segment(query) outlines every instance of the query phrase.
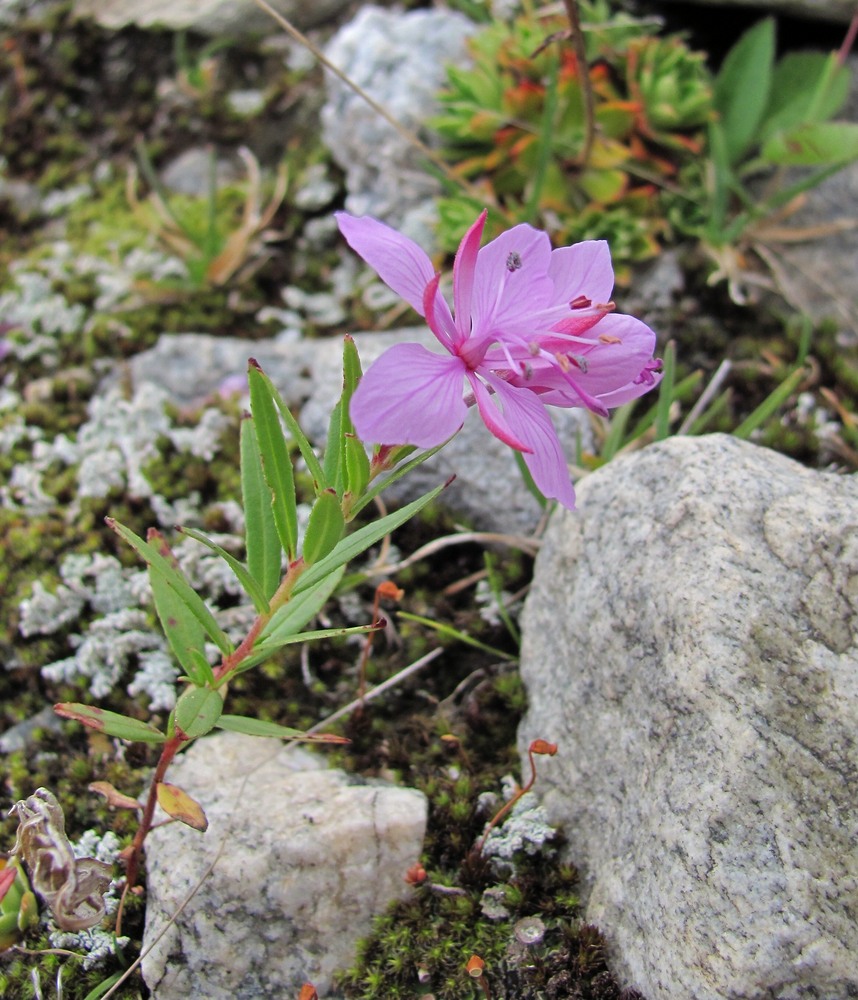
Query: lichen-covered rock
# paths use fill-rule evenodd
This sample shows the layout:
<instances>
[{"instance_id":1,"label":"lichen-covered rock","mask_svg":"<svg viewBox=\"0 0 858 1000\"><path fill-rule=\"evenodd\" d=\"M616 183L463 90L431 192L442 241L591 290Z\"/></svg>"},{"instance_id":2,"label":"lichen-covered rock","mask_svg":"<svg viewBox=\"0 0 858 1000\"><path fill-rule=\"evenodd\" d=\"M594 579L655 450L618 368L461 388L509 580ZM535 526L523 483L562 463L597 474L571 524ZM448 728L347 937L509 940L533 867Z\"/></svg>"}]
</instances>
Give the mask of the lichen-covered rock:
<instances>
[{"instance_id":1,"label":"lichen-covered rock","mask_svg":"<svg viewBox=\"0 0 858 1000\"><path fill-rule=\"evenodd\" d=\"M617 971L652 1000L700 998L822 1000L858 995L858 798L858 479L810 471L773 452L721 435L701 439L677 438L615 461L580 484L578 512L558 511L544 540L523 621L522 669L530 706L519 733L522 751L537 736L559 743L559 754L543 764L537 787L552 822L560 822L590 887L585 917L607 933Z\"/></svg>"},{"instance_id":2,"label":"lichen-covered rock","mask_svg":"<svg viewBox=\"0 0 858 1000\"><path fill-rule=\"evenodd\" d=\"M418 791L365 781L325 767L323 757L281 746L279 742L229 734L211 736L194 745L172 769L169 778L203 804L210 826L204 835L177 822L154 830L147 841L147 901L144 949L143 975L156 1000L230 1000L296 996L303 982L312 981L321 996L328 996L333 974L353 963L356 941L369 932L371 919L408 890L403 875L420 854L427 816L426 798ZM158 936L194 888L200 887L162 938Z\"/></svg>"}]
</instances>

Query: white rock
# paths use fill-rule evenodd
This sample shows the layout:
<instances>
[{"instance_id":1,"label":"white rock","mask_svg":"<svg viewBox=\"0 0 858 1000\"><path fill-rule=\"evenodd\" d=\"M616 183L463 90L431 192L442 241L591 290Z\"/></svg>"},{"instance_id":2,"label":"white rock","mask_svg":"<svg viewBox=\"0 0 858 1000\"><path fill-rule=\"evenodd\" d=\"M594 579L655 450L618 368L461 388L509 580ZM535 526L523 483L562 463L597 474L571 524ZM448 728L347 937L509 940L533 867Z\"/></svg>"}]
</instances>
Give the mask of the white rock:
<instances>
[{"instance_id":1,"label":"white rock","mask_svg":"<svg viewBox=\"0 0 858 1000\"><path fill-rule=\"evenodd\" d=\"M519 733L522 751L537 736L559 743L559 754L543 763L537 784L551 821L564 825L573 858L585 871L590 892L585 916L607 933L616 970L651 1000L843 998L858 995L858 742L858 479L810 471L771 451L721 435L708 438L677 438L615 461L580 484L578 513L558 511L546 535L523 620L522 673L529 693L529 710Z\"/></svg>"},{"instance_id":2,"label":"white rock","mask_svg":"<svg viewBox=\"0 0 858 1000\"><path fill-rule=\"evenodd\" d=\"M321 997L329 997L333 973L353 963L356 940L368 933L372 918L408 891L403 874L420 855L427 817L427 802L421 793L380 783L368 783L340 771L326 770L323 757L282 747L279 742L224 733L199 741L174 765L168 777L203 804L210 825L204 835L176 822L153 831L147 842L147 901L144 951L153 946L143 963L143 974L155 1000L233 1000L296 996L303 982L312 981ZM200 888L162 938L158 936L197 883Z\"/></svg>"},{"instance_id":3,"label":"white rock","mask_svg":"<svg viewBox=\"0 0 858 1000\"><path fill-rule=\"evenodd\" d=\"M389 112L396 121L425 140L429 137L420 131L427 118L439 112L436 95L445 80L445 64L466 61L465 39L476 29L472 21L451 10L391 11L368 5L330 41L325 54L343 72ZM355 215L370 214L400 229L422 246L434 243L434 197L441 192L439 182L426 168L424 155L403 137L358 95L331 73L327 79L328 98L322 112L323 137L336 162L346 171L347 209Z\"/></svg>"}]
</instances>

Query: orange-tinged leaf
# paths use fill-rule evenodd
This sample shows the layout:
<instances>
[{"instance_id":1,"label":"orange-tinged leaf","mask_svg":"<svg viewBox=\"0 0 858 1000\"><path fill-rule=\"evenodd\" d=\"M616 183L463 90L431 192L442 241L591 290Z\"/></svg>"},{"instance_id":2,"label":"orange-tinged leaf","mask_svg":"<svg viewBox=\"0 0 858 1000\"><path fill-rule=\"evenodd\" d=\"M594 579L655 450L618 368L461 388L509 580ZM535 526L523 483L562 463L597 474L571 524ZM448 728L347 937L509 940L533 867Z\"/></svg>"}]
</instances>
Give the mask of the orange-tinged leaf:
<instances>
[{"instance_id":1,"label":"orange-tinged leaf","mask_svg":"<svg viewBox=\"0 0 858 1000\"><path fill-rule=\"evenodd\" d=\"M110 782L104 781L97 781L92 783L88 786L88 790L92 791L105 797L108 805L112 808L138 809L142 808L140 803L136 799L121 792L113 786Z\"/></svg>"},{"instance_id":2,"label":"orange-tinged leaf","mask_svg":"<svg viewBox=\"0 0 858 1000\"><path fill-rule=\"evenodd\" d=\"M176 786L166 782L159 782L157 786L157 797L158 803L165 812L173 818L201 832L205 832L209 823L200 804L185 792Z\"/></svg>"}]
</instances>

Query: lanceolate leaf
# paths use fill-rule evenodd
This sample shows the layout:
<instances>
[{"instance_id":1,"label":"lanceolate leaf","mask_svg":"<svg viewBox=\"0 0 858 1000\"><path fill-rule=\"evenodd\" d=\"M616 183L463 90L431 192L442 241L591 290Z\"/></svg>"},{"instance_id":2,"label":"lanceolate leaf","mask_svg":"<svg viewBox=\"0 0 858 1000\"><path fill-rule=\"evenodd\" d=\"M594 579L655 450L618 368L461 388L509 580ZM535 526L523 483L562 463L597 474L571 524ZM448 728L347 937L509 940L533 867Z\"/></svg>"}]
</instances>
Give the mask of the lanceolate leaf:
<instances>
[{"instance_id":1,"label":"lanceolate leaf","mask_svg":"<svg viewBox=\"0 0 858 1000\"><path fill-rule=\"evenodd\" d=\"M323 607L338 584L343 574L343 566L327 574L313 589L306 589L299 594L294 594L289 601L277 610L261 633L259 645L269 647L286 637L298 633Z\"/></svg>"},{"instance_id":2,"label":"lanceolate leaf","mask_svg":"<svg viewBox=\"0 0 858 1000\"><path fill-rule=\"evenodd\" d=\"M241 470L242 495L245 519L246 547L249 573L261 588L266 604L275 591L280 581L282 549L271 506L271 493L265 481L257 436L253 419L248 417L242 421L240 438L241 452L240 464Z\"/></svg>"},{"instance_id":3,"label":"lanceolate leaf","mask_svg":"<svg viewBox=\"0 0 858 1000\"><path fill-rule=\"evenodd\" d=\"M264 476L272 495L272 509L279 538L289 560L294 560L297 546L297 515L295 490L291 459L277 409L269 389L269 385L259 369L251 363L248 370L252 415L255 427Z\"/></svg>"},{"instance_id":4,"label":"lanceolate leaf","mask_svg":"<svg viewBox=\"0 0 858 1000\"><path fill-rule=\"evenodd\" d=\"M770 18L755 25L744 34L729 52L715 81L714 102L720 118L730 163L738 162L758 137L758 133L770 96L775 49L775 34L774 21Z\"/></svg>"},{"instance_id":5,"label":"lanceolate leaf","mask_svg":"<svg viewBox=\"0 0 858 1000\"><path fill-rule=\"evenodd\" d=\"M198 620L209 637L226 656L232 652L232 647L227 637L217 624L213 616L197 593L192 588L182 574L165 559L154 546L145 541L128 528L111 518L106 518L106 523L133 547L149 566L156 570L181 600L191 611Z\"/></svg>"},{"instance_id":6,"label":"lanceolate leaf","mask_svg":"<svg viewBox=\"0 0 858 1000\"><path fill-rule=\"evenodd\" d=\"M403 524L439 495L447 485L446 483L428 492L422 497L394 512L357 530L343 539L330 554L303 573L296 583L295 596L314 586L333 571L347 563L381 540L384 536Z\"/></svg>"},{"instance_id":7,"label":"lanceolate leaf","mask_svg":"<svg viewBox=\"0 0 858 1000\"><path fill-rule=\"evenodd\" d=\"M166 739L165 735L149 724L122 715L79 703L63 703L53 706L56 715L76 721L108 735L131 741L151 743L161 743Z\"/></svg>"},{"instance_id":8,"label":"lanceolate leaf","mask_svg":"<svg viewBox=\"0 0 858 1000\"><path fill-rule=\"evenodd\" d=\"M312 508L306 529L302 552L305 565L311 566L333 550L342 537L345 527L345 522L339 499L333 488L322 492L317 498Z\"/></svg>"},{"instance_id":9,"label":"lanceolate leaf","mask_svg":"<svg viewBox=\"0 0 858 1000\"><path fill-rule=\"evenodd\" d=\"M332 410L329 422L323 464L324 477L329 486L341 496L343 492L344 472L341 466L341 460L342 454L339 446L342 432L342 403L340 400Z\"/></svg>"},{"instance_id":10,"label":"lanceolate leaf","mask_svg":"<svg viewBox=\"0 0 858 1000\"><path fill-rule=\"evenodd\" d=\"M329 485L326 480L320 463L311 444L302 429L268 376L258 366L257 371L267 386L273 400L279 411L285 425L295 441L314 481L315 491L318 493Z\"/></svg>"},{"instance_id":11,"label":"lanceolate leaf","mask_svg":"<svg viewBox=\"0 0 858 1000\"><path fill-rule=\"evenodd\" d=\"M261 586L248 571L247 567L219 545L202 533L190 528L180 527L181 532L197 540L218 554L231 568L245 591L250 598L256 610L261 614L268 612L268 602ZM273 544L276 561L270 560L276 567L276 573L271 574L274 584L271 591L273 593L280 581L280 545L275 531L273 535Z\"/></svg>"},{"instance_id":12,"label":"lanceolate leaf","mask_svg":"<svg viewBox=\"0 0 858 1000\"><path fill-rule=\"evenodd\" d=\"M360 635L365 634L383 629L386 625L385 618L367 625L338 628L333 628L286 634L282 634L267 641L256 648L253 654L243 660L234 673L240 674L268 658L279 649L290 644L304 643L325 638L338 638L350 635Z\"/></svg>"},{"instance_id":13,"label":"lanceolate leaf","mask_svg":"<svg viewBox=\"0 0 858 1000\"><path fill-rule=\"evenodd\" d=\"M189 677L196 683L205 683L205 675L200 672L197 658L194 654L202 655L205 644L205 632L197 617L169 585L166 579L157 569L149 565L149 580L157 613L171 650ZM162 536L158 535L149 544L159 544L160 553L176 572L180 572L174 556Z\"/></svg>"},{"instance_id":14,"label":"lanceolate leaf","mask_svg":"<svg viewBox=\"0 0 858 1000\"><path fill-rule=\"evenodd\" d=\"M247 735L313 742L346 744L350 742L347 738L330 734L313 734L309 735L301 731L258 719L231 715L223 715L218 723L218 728Z\"/></svg>"}]
</instances>

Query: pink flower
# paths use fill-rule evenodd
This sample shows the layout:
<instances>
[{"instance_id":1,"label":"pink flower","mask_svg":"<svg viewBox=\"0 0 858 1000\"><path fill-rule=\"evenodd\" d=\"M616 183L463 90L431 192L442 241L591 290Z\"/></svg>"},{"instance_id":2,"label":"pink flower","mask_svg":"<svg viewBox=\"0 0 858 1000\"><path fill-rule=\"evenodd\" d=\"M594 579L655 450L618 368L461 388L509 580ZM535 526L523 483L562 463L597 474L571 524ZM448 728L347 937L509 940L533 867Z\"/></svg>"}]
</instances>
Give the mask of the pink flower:
<instances>
[{"instance_id":1,"label":"pink flower","mask_svg":"<svg viewBox=\"0 0 858 1000\"><path fill-rule=\"evenodd\" d=\"M601 413L651 387L635 382L646 374L652 384L654 333L632 317L612 315L613 272L606 242L596 240L552 251L548 235L528 225L518 225L479 249L486 216L484 211L464 236L455 259L453 273L454 313L438 293L439 279L427 255L414 242L377 220L336 213L340 230L351 247L425 319L447 355L434 353L417 344L396 344L369 368L353 396L350 413L361 440L433 448L455 433L464 421L469 402L474 402L486 426L495 436L521 453L541 493L573 508L574 496L563 451L545 405L584 406ZM469 385L471 400L462 399L463 383Z\"/></svg>"}]
</instances>

